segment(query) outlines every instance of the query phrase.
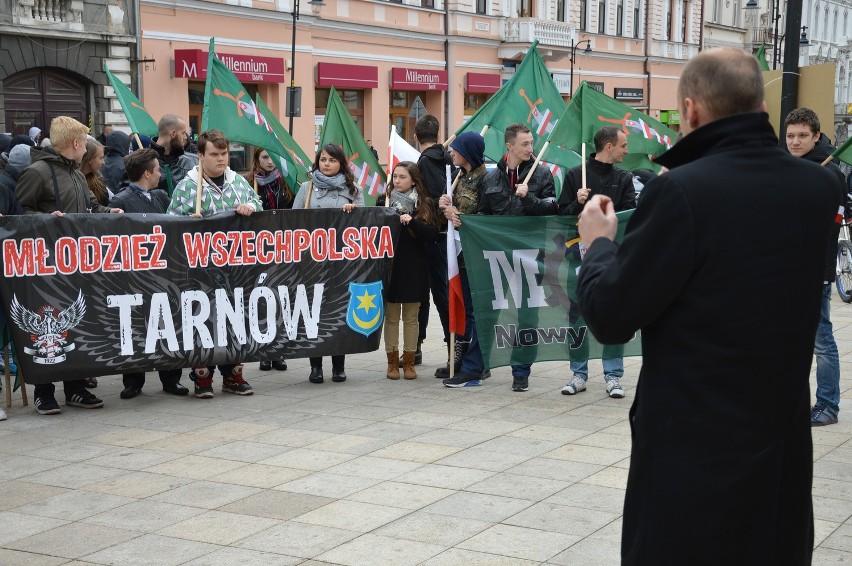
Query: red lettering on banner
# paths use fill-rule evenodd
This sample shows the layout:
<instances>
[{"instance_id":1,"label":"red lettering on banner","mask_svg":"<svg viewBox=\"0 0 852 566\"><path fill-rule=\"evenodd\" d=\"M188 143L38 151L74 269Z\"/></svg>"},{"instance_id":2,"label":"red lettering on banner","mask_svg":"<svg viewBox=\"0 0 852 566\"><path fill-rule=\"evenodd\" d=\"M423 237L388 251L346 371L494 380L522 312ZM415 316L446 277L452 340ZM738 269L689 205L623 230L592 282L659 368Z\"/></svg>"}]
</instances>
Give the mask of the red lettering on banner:
<instances>
[{"instance_id":1,"label":"red lettering on banner","mask_svg":"<svg viewBox=\"0 0 852 566\"><path fill-rule=\"evenodd\" d=\"M45 240L39 237L35 242L35 272L39 275L52 275L56 273L56 268L46 263L50 255L47 250Z\"/></svg>"},{"instance_id":2,"label":"red lettering on banner","mask_svg":"<svg viewBox=\"0 0 852 566\"><path fill-rule=\"evenodd\" d=\"M55 244L55 258L56 268L60 274L70 274L76 272L78 268L78 254L77 241L69 237L62 237L57 240Z\"/></svg>"},{"instance_id":3,"label":"red lettering on banner","mask_svg":"<svg viewBox=\"0 0 852 566\"><path fill-rule=\"evenodd\" d=\"M343 259L343 255L337 248L336 241L337 243L337 233L335 228L328 228L329 241L333 243L329 248L328 259L332 261L338 261Z\"/></svg>"},{"instance_id":4,"label":"red lettering on banner","mask_svg":"<svg viewBox=\"0 0 852 566\"><path fill-rule=\"evenodd\" d=\"M348 260L354 260L359 258L360 254L360 248L358 243L359 233L358 229L353 227L348 227L343 230L342 238L344 245L343 256Z\"/></svg>"},{"instance_id":5,"label":"red lettering on banner","mask_svg":"<svg viewBox=\"0 0 852 566\"><path fill-rule=\"evenodd\" d=\"M274 238L272 233L267 230L262 230L257 235L255 243L258 262L262 264L269 264L275 262L275 255L273 251L269 251L268 248L274 245Z\"/></svg>"},{"instance_id":6,"label":"red lettering on banner","mask_svg":"<svg viewBox=\"0 0 852 566\"><path fill-rule=\"evenodd\" d=\"M162 232L162 228L159 226L153 226L153 233L150 237L150 240L153 245L153 249L151 252L151 258L150 265L151 269L165 269L168 264L160 259L166 243L166 237Z\"/></svg>"},{"instance_id":7,"label":"red lettering on banner","mask_svg":"<svg viewBox=\"0 0 852 566\"><path fill-rule=\"evenodd\" d=\"M310 233L304 229L298 229L293 231L293 234L295 242L292 261L297 263L301 261L301 255L303 251L307 250L310 244Z\"/></svg>"},{"instance_id":8,"label":"red lettering on banner","mask_svg":"<svg viewBox=\"0 0 852 566\"><path fill-rule=\"evenodd\" d=\"M391 232L389 226L383 226L380 231L380 237L378 247L378 256L371 256L375 259L384 257L393 258L394 256L393 241Z\"/></svg>"},{"instance_id":9,"label":"red lettering on banner","mask_svg":"<svg viewBox=\"0 0 852 566\"><path fill-rule=\"evenodd\" d=\"M234 266L242 263L239 259L241 256L240 237L240 233L235 231L227 232L227 240L231 243L229 256L228 259L228 264Z\"/></svg>"},{"instance_id":10,"label":"red lettering on banner","mask_svg":"<svg viewBox=\"0 0 852 566\"><path fill-rule=\"evenodd\" d=\"M198 234L200 233L184 233L183 236L184 245L189 268L206 267L208 260L208 256L205 252L210 248L210 233Z\"/></svg>"},{"instance_id":11,"label":"red lettering on banner","mask_svg":"<svg viewBox=\"0 0 852 566\"><path fill-rule=\"evenodd\" d=\"M135 268L141 270L146 270L150 269L150 266L146 259L149 251L143 246L147 241L147 236L143 235L132 235L131 240L132 258Z\"/></svg>"},{"instance_id":12,"label":"red lettering on banner","mask_svg":"<svg viewBox=\"0 0 852 566\"><path fill-rule=\"evenodd\" d=\"M311 256L314 261L324 261L328 253L329 242L328 239L328 233L322 229L317 229L312 232L311 237Z\"/></svg>"},{"instance_id":13,"label":"red lettering on banner","mask_svg":"<svg viewBox=\"0 0 852 566\"><path fill-rule=\"evenodd\" d=\"M119 248L119 238L115 235L110 235L102 237L102 245L106 247L103 253L103 272L117 272L121 270L121 265L116 260Z\"/></svg>"},{"instance_id":14,"label":"red lettering on banner","mask_svg":"<svg viewBox=\"0 0 852 566\"><path fill-rule=\"evenodd\" d=\"M213 254L210 261L217 267L221 267L227 264L228 254L227 243L227 239L225 234L221 232L216 232L212 234L210 245L213 252Z\"/></svg>"},{"instance_id":15,"label":"red lettering on banner","mask_svg":"<svg viewBox=\"0 0 852 566\"><path fill-rule=\"evenodd\" d=\"M243 259L242 264L247 265L251 265L257 263L257 257L255 253L255 245L252 241L252 238L255 237L255 232L243 231L241 234L241 246L243 250Z\"/></svg>"},{"instance_id":16,"label":"red lettering on banner","mask_svg":"<svg viewBox=\"0 0 852 566\"><path fill-rule=\"evenodd\" d=\"M15 277L33 275L35 270L33 238L21 239L19 250L14 240L5 240L3 243L3 255L4 275L7 277Z\"/></svg>"},{"instance_id":17,"label":"red lettering on banner","mask_svg":"<svg viewBox=\"0 0 852 566\"><path fill-rule=\"evenodd\" d=\"M361 227L361 258L364 259L380 257L374 241L378 232L378 227Z\"/></svg>"},{"instance_id":18,"label":"red lettering on banner","mask_svg":"<svg viewBox=\"0 0 852 566\"><path fill-rule=\"evenodd\" d=\"M79 269L81 273L93 273L99 271L102 265L102 249L100 241L95 237L79 237Z\"/></svg>"},{"instance_id":19,"label":"red lettering on banner","mask_svg":"<svg viewBox=\"0 0 852 566\"><path fill-rule=\"evenodd\" d=\"M280 232L276 234L275 247L276 263L290 263L292 260L292 250L293 232L288 230L282 233Z\"/></svg>"}]
</instances>

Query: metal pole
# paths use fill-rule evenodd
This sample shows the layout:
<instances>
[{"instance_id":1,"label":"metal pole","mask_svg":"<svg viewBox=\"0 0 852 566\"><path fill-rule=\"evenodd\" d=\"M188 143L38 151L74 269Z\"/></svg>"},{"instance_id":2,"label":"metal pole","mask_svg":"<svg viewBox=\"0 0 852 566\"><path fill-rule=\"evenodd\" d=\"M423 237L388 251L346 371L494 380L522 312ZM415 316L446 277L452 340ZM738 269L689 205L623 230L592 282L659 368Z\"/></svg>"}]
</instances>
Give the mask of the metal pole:
<instances>
[{"instance_id":1,"label":"metal pole","mask_svg":"<svg viewBox=\"0 0 852 566\"><path fill-rule=\"evenodd\" d=\"M802 0L788 0L787 5L783 71L779 131L780 145L785 145L785 134L783 126L785 118L797 105L797 97L799 73L799 46L802 10Z\"/></svg>"},{"instance_id":2,"label":"metal pole","mask_svg":"<svg viewBox=\"0 0 852 566\"><path fill-rule=\"evenodd\" d=\"M774 33L773 31L773 70L777 70L777 64L779 56L780 44L778 36L778 28L780 17L780 0L774 0L773 5Z\"/></svg>"},{"instance_id":3,"label":"metal pole","mask_svg":"<svg viewBox=\"0 0 852 566\"><path fill-rule=\"evenodd\" d=\"M573 79L574 77L574 69L575 47L574 40L572 37L571 42L570 70L570 84L569 88L570 92L570 98L573 99L574 89Z\"/></svg>"},{"instance_id":4,"label":"metal pole","mask_svg":"<svg viewBox=\"0 0 852 566\"><path fill-rule=\"evenodd\" d=\"M295 84L295 65L296 43L296 33L297 21L299 18L299 0L294 0L294 8L292 14L293 19L292 24L291 65L291 76L290 87L287 98L287 112L289 116L289 123L288 132L292 137L293 131L294 118L293 111L293 99Z\"/></svg>"}]
</instances>

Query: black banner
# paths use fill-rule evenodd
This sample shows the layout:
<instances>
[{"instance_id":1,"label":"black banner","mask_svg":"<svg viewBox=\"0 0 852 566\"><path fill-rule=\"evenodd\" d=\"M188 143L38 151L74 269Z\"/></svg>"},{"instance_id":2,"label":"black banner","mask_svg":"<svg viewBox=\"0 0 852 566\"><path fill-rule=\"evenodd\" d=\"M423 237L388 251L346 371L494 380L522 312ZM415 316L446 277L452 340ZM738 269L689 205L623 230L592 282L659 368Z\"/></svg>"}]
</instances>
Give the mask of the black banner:
<instances>
[{"instance_id":1,"label":"black banner","mask_svg":"<svg viewBox=\"0 0 852 566\"><path fill-rule=\"evenodd\" d=\"M17 363L30 384L147 370L192 367L276 358L294 358L374 351L379 348L384 311L381 290L387 286L399 225L398 216L380 208L360 208L349 214L336 210L265 211L246 217L230 213L203 219L151 214L70 214L60 218L48 214L0 218L0 236L3 282L0 293L17 354Z\"/></svg>"}]
</instances>

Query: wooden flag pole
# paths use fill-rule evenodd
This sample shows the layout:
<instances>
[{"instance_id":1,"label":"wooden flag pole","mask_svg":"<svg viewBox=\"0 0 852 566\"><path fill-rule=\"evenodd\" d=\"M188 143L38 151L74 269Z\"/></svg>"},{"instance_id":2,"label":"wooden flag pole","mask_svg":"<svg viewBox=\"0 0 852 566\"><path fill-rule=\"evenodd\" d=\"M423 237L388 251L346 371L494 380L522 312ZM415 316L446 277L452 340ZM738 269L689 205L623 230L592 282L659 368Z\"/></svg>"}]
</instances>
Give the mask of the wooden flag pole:
<instances>
[{"instance_id":1,"label":"wooden flag pole","mask_svg":"<svg viewBox=\"0 0 852 566\"><path fill-rule=\"evenodd\" d=\"M258 189L257 177L257 173L255 172L254 171L253 186L254 192L257 194L259 194Z\"/></svg>"},{"instance_id":2,"label":"wooden flag pole","mask_svg":"<svg viewBox=\"0 0 852 566\"><path fill-rule=\"evenodd\" d=\"M11 376L9 366L9 351L8 344L3 345L3 354L5 362L5 371L6 403L7 408L12 406L11 380Z\"/></svg>"},{"instance_id":3,"label":"wooden flag pole","mask_svg":"<svg viewBox=\"0 0 852 566\"><path fill-rule=\"evenodd\" d=\"M825 166L829 163L834 159L834 154L830 155L821 163L821 166Z\"/></svg>"},{"instance_id":4,"label":"wooden flag pole","mask_svg":"<svg viewBox=\"0 0 852 566\"><path fill-rule=\"evenodd\" d=\"M545 153L549 146L550 140L546 141L538 155L537 155L535 160L523 183L524 185L528 184L540 161L540 160Z\"/></svg>"},{"instance_id":5,"label":"wooden flag pole","mask_svg":"<svg viewBox=\"0 0 852 566\"><path fill-rule=\"evenodd\" d=\"M310 206L311 199L313 190L313 180L312 178L307 187L308 193L306 196L304 209L308 209Z\"/></svg>"},{"instance_id":6,"label":"wooden flag pole","mask_svg":"<svg viewBox=\"0 0 852 566\"><path fill-rule=\"evenodd\" d=\"M586 158L586 144L582 142L581 155L582 164L581 171L581 188L587 188L586 181L587 183Z\"/></svg>"},{"instance_id":7,"label":"wooden flag pole","mask_svg":"<svg viewBox=\"0 0 852 566\"><path fill-rule=\"evenodd\" d=\"M22 404L24 407L28 406L28 396L24 376L20 367L18 367L16 377L21 390Z\"/></svg>"},{"instance_id":8,"label":"wooden flag pole","mask_svg":"<svg viewBox=\"0 0 852 566\"><path fill-rule=\"evenodd\" d=\"M139 150L143 149L143 146L140 138L138 134L138 133L133 132L133 136L137 144Z\"/></svg>"},{"instance_id":9,"label":"wooden flag pole","mask_svg":"<svg viewBox=\"0 0 852 566\"><path fill-rule=\"evenodd\" d=\"M453 133L443 144L444 148L449 147L450 144L455 140L457 136ZM480 133L480 135L484 137L490 126L490 125L486 124L482 129Z\"/></svg>"},{"instance_id":10,"label":"wooden flag pole","mask_svg":"<svg viewBox=\"0 0 852 566\"><path fill-rule=\"evenodd\" d=\"M198 165L198 180L196 200L196 204L195 213L200 215L201 213L202 196L203 186L203 167L200 162Z\"/></svg>"}]
</instances>

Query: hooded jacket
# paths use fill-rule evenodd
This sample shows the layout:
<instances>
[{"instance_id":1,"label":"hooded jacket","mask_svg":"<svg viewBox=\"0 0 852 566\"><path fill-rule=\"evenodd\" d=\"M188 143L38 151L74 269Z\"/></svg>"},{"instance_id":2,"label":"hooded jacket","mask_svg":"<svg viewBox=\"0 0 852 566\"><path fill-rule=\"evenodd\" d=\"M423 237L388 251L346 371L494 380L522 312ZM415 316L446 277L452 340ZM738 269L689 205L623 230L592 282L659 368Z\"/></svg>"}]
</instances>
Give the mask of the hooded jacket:
<instances>
[{"instance_id":1,"label":"hooded jacket","mask_svg":"<svg viewBox=\"0 0 852 566\"><path fill-rule=\"evenodd\" d=\"M482 192L479 202L478 213L495 215L536 216L556 214L555 187L552 174L543 165L537 165L528 184L528 194L522 198L515 197L516 185L523 183L535 160L530 159L520 164L517 171L508 171L506 155L497 164L496 168L486 173L482 178ZM510 182L510 175L514 178L514 182Z\"/></svg>"},{"instance_id":2,"label":"hooded jacket","mask_svg":"<svg viewBox=\"0 0 852 566\"><path fill-rule=\"evenodd\" d=\"M824 282L833 282L836 277L837 259L838 239L840 228L840 223L835 221L829 239L825 263L824 278ZM820 165L833 152L831 144L817 144L810 152L802 156L802 158ZM844 211L842 207L846 200L845 187L845 178L838 166L831 162L824 167L836 176L841 182L838 195L839 203L839 213L841 218Z\"/></svg>"},{"instance_id":3,"label":"hooded jacket","mask_svg":"<svg viewBox=\"0 0 852 566\"><path fill-rule=\"evenodd\" d=\"M423 150L417 164L419 168L424 182L430 194L436 199L446 193L446 166L450 165L451 169L451 173L454 173L451 159L442 144L437 143Z\"/></svg>"},{"instance_id":4,"label":"hooded jacket","mask_svg":"<svg viewBox=\"0 0 852 566\"><path fill-rule=\"evenodd\" d=\"M20 174L16 190L16 195L26 214L51 213L58 210L64 213L108 213L111 209L98 203L96 197L88 187L85 178L76 162L61 155L51 146L50 148L35 148L31 150L32 164Z\"/></svg>"},{"instance_id":5,"label":"hooded jacket","mask_svg":"<svg viewBox=\"0 0 852 566\"><path fill-rule=\"evenodd\" d=\"M129 152L130 142L130 138L125 132L115 131L107 136L104 150L105 156L105 162L100 172L104 178L110 191L115 194L119 192L122 182L126 178L125 171L124 158Z\"/></svg>"},{"instance_id":6,"label":"hooded jacket","mask_svg":"<svg viewBox=\"0 0 852 566\"><path fill-rule=\"evenodd\" d=\"M224 172L222 187L211 184L210 178L204 178L202 184L202 191L201 213L204 218L218 213L235 210L240 204L246 204L252 206L255 211L262 211L262 205L256 193L243 177L227 167ZM194 167L174 190L167 212L174 215L188 216L195 212L197 191L198 169Z\"/></svg>"}]
</instances>

